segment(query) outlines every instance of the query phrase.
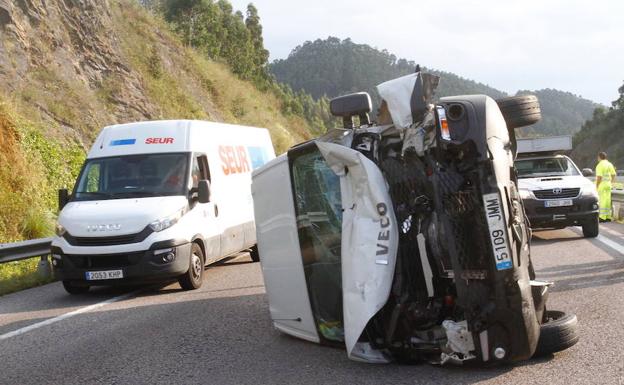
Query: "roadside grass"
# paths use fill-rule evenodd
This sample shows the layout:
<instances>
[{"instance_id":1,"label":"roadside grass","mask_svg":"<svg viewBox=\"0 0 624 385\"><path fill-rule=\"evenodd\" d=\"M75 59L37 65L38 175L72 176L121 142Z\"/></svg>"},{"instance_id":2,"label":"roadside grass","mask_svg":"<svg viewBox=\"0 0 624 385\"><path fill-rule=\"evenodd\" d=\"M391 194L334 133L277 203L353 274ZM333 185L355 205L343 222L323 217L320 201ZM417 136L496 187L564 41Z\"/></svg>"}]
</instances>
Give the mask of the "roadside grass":
<instances>
[{"instance_id":1,"label":"roadside grass","mask_svg":"<svg viewBox=\"0 0 624 385\"><path fill-rule=\"evenodd\" d=\"M41 277L37 271L39 259L37 258L27 260L12 262L0 265L0 296L21 290L46 284L55 280L51 277Z\"/></svg>"},{"instance_id":2,"label":"roadside grass","mask_svg":"<svg viewBox=\"0 0 624 385\"><path fill-rule=\"evenodd\" d=\"M165 21L158 17L150 14L136 4L128 1L121 1L113 8L115 19L127 21L114 24L121 38L121 46L127 59L138 74L151 102L158 108L158 119L204 119L229 123L265 127L269 130L275 149L278 154L286 150L294 144L309 139L312 131L309 123L299 116L282 114L282 102L272 92L260 90L251 83L240 79L223 63L217 60L211 60L194 49L184 46Z\"/></svg>"}]
</instances>

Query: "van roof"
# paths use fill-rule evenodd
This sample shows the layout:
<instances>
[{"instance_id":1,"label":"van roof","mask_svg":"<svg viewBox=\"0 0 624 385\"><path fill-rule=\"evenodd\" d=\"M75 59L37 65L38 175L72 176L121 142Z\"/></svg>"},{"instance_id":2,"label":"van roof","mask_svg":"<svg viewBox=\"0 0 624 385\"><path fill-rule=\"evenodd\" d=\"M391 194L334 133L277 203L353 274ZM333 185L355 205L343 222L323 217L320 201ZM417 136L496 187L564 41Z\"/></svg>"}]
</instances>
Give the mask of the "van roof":
<instances>
[{"instance_id":1,"label":"van roof","mask_svg":"<svg viewBox=\"0 0 624 385\"><path fill-rule=\"evenodd\" d=\"M217 141L224 143L230 142L234 143L249 137L268 136L267 129L221 123L195 120L160 120L158 121L146 121L112 125L104 127L95 141L89 153L87 158L96 158L123 155L154 153L205 151L206 144Z\"/></svg>"}]
</instances>

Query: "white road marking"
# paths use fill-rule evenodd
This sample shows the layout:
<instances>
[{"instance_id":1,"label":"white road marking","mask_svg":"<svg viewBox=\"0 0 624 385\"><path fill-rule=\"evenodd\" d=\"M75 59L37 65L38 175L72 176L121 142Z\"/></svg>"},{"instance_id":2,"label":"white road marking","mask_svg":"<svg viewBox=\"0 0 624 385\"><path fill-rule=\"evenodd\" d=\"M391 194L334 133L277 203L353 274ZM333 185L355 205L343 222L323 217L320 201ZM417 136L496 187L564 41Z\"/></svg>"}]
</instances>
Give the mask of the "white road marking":
<instances>
[{"instance_id":1,"label":"white road marking","mask_svg":"<svg viewBox=\"0 0 624 385\"><path fill-rule=\"evenodd\" d=\"M85 313L112 303L120 301L132 297L140 291L135 291L133 292L114 297L107 300L72 311L31 325L0 335L0 341L16 336L20 335L45 326L50 325L55 323L80 314Z\"/></svg>"},{"instance_id":2,"label":"white road marking","mask_svg":"<svg viewBox=\"0 0 624 385\"><path fill-rule=\"evenodd\" d=\"M602 243L608 247L618 252L623 255L624 255L624 246L601 235L599 235L594 239Z\"/></svg>"},{"instance_id":3,"label":"white road marking","mask_svg":"<svg viewBox=\"0 0 624 385\"><path fill-rule=\"evenodd\" d=\"M620 233L605 226L602 227L600 227L600 231L602 232L606 232L617 237L621 238L624 235Z\"/></svg>"},{"instance_id":4,"label":"white road marking","mask_svg":"<svg viewBox=\"0 0 624 385\"><path fill-rule=\"evenodd\" d=\"M595 238L592 239L595 240L612 249L616 251L622 255L624 255L624 246L600 234ZM575 228L570 229L575 233L581 235L583 235L581 231ZM604 227L600 227L600 231L604 231ZM618 237L622 235L618 233ZM610 233L610 231L606 232Z\"/></svg>"}]
</instances>

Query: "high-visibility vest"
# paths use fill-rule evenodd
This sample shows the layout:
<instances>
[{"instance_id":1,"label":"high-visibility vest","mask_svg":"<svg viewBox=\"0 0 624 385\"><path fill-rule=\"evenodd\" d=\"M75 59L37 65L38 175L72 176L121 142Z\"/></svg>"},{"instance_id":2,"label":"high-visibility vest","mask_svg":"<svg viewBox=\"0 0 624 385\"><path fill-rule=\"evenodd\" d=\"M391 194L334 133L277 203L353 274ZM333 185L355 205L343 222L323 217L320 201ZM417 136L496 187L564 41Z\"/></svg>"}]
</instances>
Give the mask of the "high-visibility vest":
<instances>
[{"instance_id":1,"label":"high-visibility vest","mask_svg":"<svg viewBox=\"0 0 624 385\"><path fill-rule=\"evenodd\" d=\"M605 159L600 161L596 167L596 176L602 176L601 185L606 184L610 185L612 181L610 177L616 173L614 166L607 160Z\"/></svg>"}]
</instances>

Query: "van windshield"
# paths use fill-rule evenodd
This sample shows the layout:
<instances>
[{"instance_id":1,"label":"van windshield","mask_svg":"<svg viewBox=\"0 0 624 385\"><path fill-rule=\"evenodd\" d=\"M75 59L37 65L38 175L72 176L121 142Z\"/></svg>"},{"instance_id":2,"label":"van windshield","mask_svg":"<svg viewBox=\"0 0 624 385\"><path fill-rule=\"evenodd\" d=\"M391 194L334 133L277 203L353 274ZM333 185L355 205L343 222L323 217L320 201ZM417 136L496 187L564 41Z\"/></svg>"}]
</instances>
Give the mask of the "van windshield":
<instances>
[{"instance_id":1,"label":"van windshield","mask_svg":"<svg viewBox=\"0 0 624 385\"><path fill-rule=\"evenodd\" d=\"M187 188L188 161L189 153L168 153L166 154L151 154L131 155L92 159L87 160L80 175L77 185L73 195L73 200L79 201L113 199L121 199L139 197L185 195Z\"/></svg>"},{"instance_id":2,"label":"van windshield","mask_svg":"<svg viewBox=\"0 0 624 385\"><path fill-rule=\"evenodd\" d=\"M519 178L531 178L555 176L567 176L580 175L579 171L573 163L568 158L562 157L551 157L547 158L541 158L521 160L516 160L515 165Z\"/></svg>"}]
</instances>

